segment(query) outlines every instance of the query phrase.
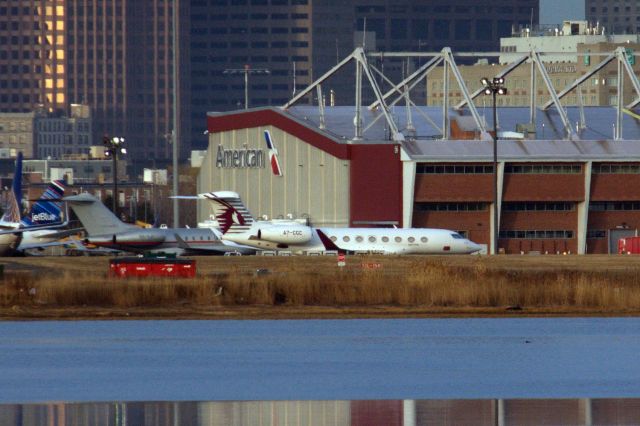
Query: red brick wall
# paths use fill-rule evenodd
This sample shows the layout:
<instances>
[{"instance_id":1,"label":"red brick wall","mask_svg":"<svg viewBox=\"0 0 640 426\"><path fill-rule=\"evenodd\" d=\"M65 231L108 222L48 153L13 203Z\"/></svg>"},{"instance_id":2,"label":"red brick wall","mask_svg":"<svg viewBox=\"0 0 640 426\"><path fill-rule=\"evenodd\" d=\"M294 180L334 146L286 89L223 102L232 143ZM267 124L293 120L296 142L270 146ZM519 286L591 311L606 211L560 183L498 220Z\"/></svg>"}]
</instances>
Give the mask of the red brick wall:
<instances>
[{"instance_id":1,"label":"red brick wall","mask_svg":"<svg viewBox=\"0 0 640 426\"><path fill-rule=\"evenodd\" d=\"M577 210L572 211L560 212L551 212L547 211L541 212L522 211L516 212L503 212L501 216L501 230L572 230L575 238L569 239L499 239L498 248L504 248L506 253L515 253L535 251L554 253L558 251L562 252L566 251L577 252Z\"/></svg>"},{"instance_id":2,"label":"red brick wall","mask_svg":"<svg viewBox=\"0 0 640 426\"><path fill-rule=\"evenodd\" d=\"M640 200L640 175L634 174L593 174L591 181L591 189L590 193L591 201L635 201Z\"/></svg>"},{"instance_id":3,"label":"red brick wall","mask_svg":"<svg viewBox=\"0 0 640 426\"><path fill-rule=\"evenodd\" d=\"M477 201L492 202L494 193L493 174L416 174L415 187L415 202L437 202L441 201L454 202L473 202Z\"/></svg>"},{"instance_id":4,"label":"red brick wall","mask_svg":"<svg viewBox=\"0 0 640 426\"><path fill-rule=\"evenodd\" d=\"M584 176L581 172L580 174L504 174L503 201L580 201L584 200Z\"/></svg>"},{"instance_id":5,"label":"red brick wall","mask_svg":"<svg viewBox=\"0 0 640 426\"><path fill-rule=\"evenodd\" d=\"M403 422L403 401L393 400L378 400L364 400L360 401L356 400L351 402L351 426L402 426Z\"/></svg>"},{"instance_id":6,"label":"red brick wall","mask_svg":"<svg viewBox=\"0 0 640 426\"><path fill-rule=\"evenodd\" d=\"M369 225L353 225L358 221L396 221L402 227L402 167L398 146L389 144L382 145L349 145L350 155L350 226L371 226Z\"/></svg>"},{"instance_id":7,"label":"red brick wall","mask_svg":"<svg viewBox=\"0 0 640 426\"><path fill-rule=\"evenodd\" d=\"M485 211L463 212L431 211L414 211L413 216L413 227L419 228L423 227L428 228L442 228L463 231L467 231L469 239L479 244L489 244L490 238L490 214L488 209Z\"/></svg>"},{"instance_id":8,"label":"red brick wall","mask_svg":"<svg viewBox=\"0 0 640 426\"><path fill-rule=\"evenodd\" d=\"M521 252L527 253L531 251L538 251L543 254L547 252L550 254L569 252L573 254L577 253L577 238L571 239L499 239L498 244L498 249L504 249L506 254L517 254Z\"/></svg>"}]
</instances>

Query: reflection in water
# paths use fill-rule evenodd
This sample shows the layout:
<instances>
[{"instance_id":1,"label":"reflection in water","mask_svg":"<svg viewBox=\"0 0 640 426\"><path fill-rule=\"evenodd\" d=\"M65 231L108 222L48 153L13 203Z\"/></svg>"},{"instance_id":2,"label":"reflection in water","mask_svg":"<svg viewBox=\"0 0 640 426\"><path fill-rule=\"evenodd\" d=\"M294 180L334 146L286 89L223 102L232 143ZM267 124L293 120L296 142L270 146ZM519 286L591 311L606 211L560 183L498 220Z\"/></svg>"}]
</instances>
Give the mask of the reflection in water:
<instances>
[{"instance_id":1,"label":"reflection in water","mask_svg":"<svg viewBox=\"0 0 640 426\"><path fill-rule=\"evenodd\" d=\"M250 425L273 426L305 425L324 426L379 426L469 425L637 425L640 421L640 399L539 399L513 400L417 400L343 401L261 401L239 402L146 402L124 403L65 403L0 405L0 426L78 426L82 425L103 426L173 426L177 425L218 426Z\"/></svg>"}]
</instances>

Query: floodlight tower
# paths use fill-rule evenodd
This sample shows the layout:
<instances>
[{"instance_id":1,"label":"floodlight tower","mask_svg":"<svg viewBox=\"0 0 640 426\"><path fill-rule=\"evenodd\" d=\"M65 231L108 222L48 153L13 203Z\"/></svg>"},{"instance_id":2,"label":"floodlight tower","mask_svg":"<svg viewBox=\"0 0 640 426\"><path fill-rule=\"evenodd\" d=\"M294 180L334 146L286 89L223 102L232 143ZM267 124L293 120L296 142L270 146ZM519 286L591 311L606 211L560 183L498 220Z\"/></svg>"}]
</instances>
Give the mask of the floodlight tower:
<instances>
[{"instance_id":1,"label":"floodlight tower","mask_svg":"<svg viewBox=\"0 0 640 426\"><path fill-rule=\"evenodd\" d=\"M481 79L481 82L484 87L484 93L487 95L492 95L493 123L493 172L494 194L493 201L494 205L493 218L493 232L491 245L491 249L492 254L497 254L498 242L499 235L498 212L499 207L498 202L498 173L497 169L498 165L497 156L497 143L498 139L497 126L497 118L496 99L497 95L507 95L507 89L505 86L505 79L502 77L496 77L491 80L485 77Z\"/></svg>"},{"instance_id":2,"label":"floodlight tower","mask_svg":"<svg viewBox=\"0 0 640 426\"><path fill-rule=\"evenodd\" d=\"M117 182L118 180L117 161L119 153L123 155L128 152L124 146L125 140L123 137L110 137L105 135L103 139L103 143L105 147L105 156L112 158L113 164L113 200L112 209L115 215L119 217L118 210L118 204L117 202L118 196Z\"/></svg>"}]
</instances>

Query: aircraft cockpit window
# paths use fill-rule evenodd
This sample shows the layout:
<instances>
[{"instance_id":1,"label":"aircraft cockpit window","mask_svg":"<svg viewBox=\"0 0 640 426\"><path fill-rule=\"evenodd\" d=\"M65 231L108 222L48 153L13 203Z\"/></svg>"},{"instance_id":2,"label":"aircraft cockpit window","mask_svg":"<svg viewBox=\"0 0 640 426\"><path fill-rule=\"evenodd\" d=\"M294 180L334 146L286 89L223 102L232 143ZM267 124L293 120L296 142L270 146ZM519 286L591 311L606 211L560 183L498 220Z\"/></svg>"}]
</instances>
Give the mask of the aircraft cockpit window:
<instances>
[{"instance_id":1,"label":"aircraft cockpit window","mask_svg":"<svg viewBox=\"0 0 640 426\"><path fill-rule=\"evenodd\" d=\"M413 243L415 242L415 238L413 237L408 237L408 241L409 243Z\"/></svg>"},{"instance_id":2,"label":"aircraft cockpit window","mask_svg":"<svg viewBox=\"0 0 640 426\"><path fill-rule=\"evenodd\" d=\"M330 237L331 241L335 242L336 240L337 242L337 238L336 236L332 236Z\"/></svg>"},{"instance_id":3,"label":"aircraft cockpit window","mask_svg":"<svg viewBox=\"0 0 640 426\"><path fill-rule=\"evenodd\" d=\"M380 239L382 239L382 241L386 243L389 242L389 238L386 236L384 236Z\"/></svg>"},{"instance_id":4,"label":"aircraft cockpit window","mask_svg":"<svg viewBox=\"0 0 640 426\"><path fill-rule=\"evenodd\" d=\"M344 242L348 242L350 241L350 237L348 236L344 236L343 239Z\"/></svg>"},{"instance_id":5,"label":"aircraft cockpit window","mask_svg":"<svg viewBox=\"0 0 640 426\"><path fill-rule=\"evenodd\" d=\"M426 237L421 237L421 239L420 239L422 243L426 243L428 242L428 238Z\"/></svg>"},{"instance_id":6,"label":"aircraft cockpit window","mask_svg":"<svg viewBox=\"0 0 640 426\"><path fill-rule=\"evenodd\" d=\"M374 243L376 242L376 238L375 236L371 236L368 238L369 242Z\"/></svg>"},{"instance_id":7,"label":"aircraft cockpit window","mask_svg":"<svg viewBox=\"0 0 640 426\"><path fill-rule=\"evenodd\" d=\"M402 242L402 238L398 236L395 237L395 242L400 243Z\"/></svg>"},{"instance_id":8,"label":"aircraft cockpit window","mask_svg":"<svg viewBox=\"0 0 640 426\"><path fill-rule=\"evenodd\" d=\"M356 239L357 242L361 242L363 241L363 237L361 236L357 236Z\"/></svg>"},{"instance_id":9,"label":"aircraft cockpit window","mask_svg":"<svg viewBox=\"0 0 640 426\"><path fill-rule=\"evenodd\" d=\"M452 233L451 236L455 239L464 239L464 237L457 233Z\"/></svg>"}]
</instances>

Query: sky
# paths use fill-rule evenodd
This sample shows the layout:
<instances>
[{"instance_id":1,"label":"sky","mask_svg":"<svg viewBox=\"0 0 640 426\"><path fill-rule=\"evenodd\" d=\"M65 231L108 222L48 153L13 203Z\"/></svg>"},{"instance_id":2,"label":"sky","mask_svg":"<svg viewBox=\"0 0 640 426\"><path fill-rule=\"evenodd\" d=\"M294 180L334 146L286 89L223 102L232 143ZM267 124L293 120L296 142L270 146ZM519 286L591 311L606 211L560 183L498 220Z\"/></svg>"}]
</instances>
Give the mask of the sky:
<instances>
[{"instance_id":1,"label":"sky","mask_svg":"<svg viewBox=\"0 0 640 426\"><path fill-rule=\"evenodd\" d=\"M585 0L540 0L540 24L558 24L565 20L585 19Z\"/></svg>"}]
</instances>

